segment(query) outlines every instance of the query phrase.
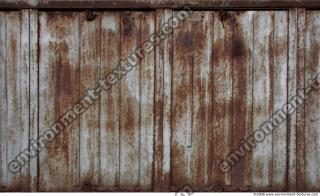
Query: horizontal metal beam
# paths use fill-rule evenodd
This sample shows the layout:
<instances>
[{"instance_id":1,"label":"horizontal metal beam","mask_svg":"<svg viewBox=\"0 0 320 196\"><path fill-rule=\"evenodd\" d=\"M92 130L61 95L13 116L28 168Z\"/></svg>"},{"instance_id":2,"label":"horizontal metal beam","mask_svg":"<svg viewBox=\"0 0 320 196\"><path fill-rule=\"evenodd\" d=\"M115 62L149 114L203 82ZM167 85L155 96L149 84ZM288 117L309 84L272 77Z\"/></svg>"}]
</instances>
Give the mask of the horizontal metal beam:
<instances>
[{"instance_id":1,"label":"horizontal metal beam","mask_svg":"<svg viewBox=\"0 0 320 196\"><path fill-rule=\"evenodd\" d=\"M192 8L199 9L219 9L223 8L242 9L257 9L280 8L292 8L296 7L309 8L320 8L320 0L0 0L0 9L22 9L26 8L37 9L85 9L89 8L104 9L147 9L168 8L177 9L182 7L187 4Z\"/></svg>"}]
</instances>

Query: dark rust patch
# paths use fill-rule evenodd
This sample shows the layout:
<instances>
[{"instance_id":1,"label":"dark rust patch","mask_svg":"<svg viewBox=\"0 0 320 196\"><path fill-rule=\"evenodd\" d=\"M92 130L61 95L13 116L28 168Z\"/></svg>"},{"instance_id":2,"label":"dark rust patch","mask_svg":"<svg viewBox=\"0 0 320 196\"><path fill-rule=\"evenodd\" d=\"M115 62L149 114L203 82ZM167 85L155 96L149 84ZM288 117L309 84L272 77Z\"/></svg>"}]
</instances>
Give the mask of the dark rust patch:
<instances>
[{"instance_id":1,"label":"dark rust patch","mask_svg":"<svg viewBox=\"0 0 320 196\"><path fill-rule=\"evenodd\" d=\"M120 15L122 16L121 19L121 26L123 29L123 36L127 37L131 37L133 34L134 24L133 14L129 13L124 13L126 14Z\"/></svg>"},{"instance_id":2,"label":"dark rust patch","mask_svg":"<svg viewBox=\"0 0 320 196\"><path fill-rule=\"evenodd\" d=\"M90 22L94 20L95 20L95 19L98 15L93 12L94 11L89 11L89 9L86 13L86 20Z\"/></svg>"},{"instance_id":3,"label":"dark rust patch","mask_svg":"<svg viewBox=\"0 0 320 196\"><path fill-rule=\"evenodd\" d=\"M86 192L91 192L96 191L96 185L95 187L91 180L88 179L90 178L85 178L84 181L83 179L80 187L80 190Z\"/></svg>"},{"instance_id":4,"label":"dark rust patch","mask_svg":"<svg viewBox=\"0 0 320 196\"><path fill-rule=\"evenodd\" d=\"M56 38L64 40L67 36L69 36L71 32L71 28L67 28L66 24L70 24L76 19L76 15L71 12L63 12L63 15L61 12L60 14L56 12L46 12L47 20L47 24L51 32L55 32L55 34Z\"/></svg>"},{"instance_id":5,"label":"dark rust patch","mask_svg":"<svg viewBox=\"0 0 320 196\"><path fill-rule=\"evenodd\" d=\"M234 39L232 45L233 45L232 50L232 56L235 58L240 58L244 56L245 54L245 44L244 44L242 39L237 37L238 38Z\"/></svg>"},{"instance_id":6,"label":"dark rust patch","mask_svg":"<svg viewBox=\"0 0 320 196\"><path fill-rule=\"evenodd\" d=\"M12 182L11 181L11 185L10 183L6 188L6 192L20 192L21 190L21 184L20 180L16 180Z\"/></svg>"},{"instance_id":7,"label":"dark rust patch","mask_svg":"<svg viewBox=\"0 0 320 196\"><path fill-rule=\"evenodd\" d=\"M134 120L138 117L135 114L134 108L139 104L134 98L128 97L122 97L122 109L126 111L126 113L123 113L125 119L126 119L123 129L127 131L126 135L134 137L135 125L136 120ZM132 132L132 134L131 134L127 132ZM135 139L133 138L132 138L133 140Z\"/></svg>"},{"instance_id":8,"label":"dark rust patch","mask_svg":"<svg viewBox=\"0 0 320 196\"><path fill-rule=\"evenodd\" d=\"M71 79L72 77L70 67L67 63L69 62L62 62L64 61L60 59L60 63L56 66L58 66L60 67L59 71L60 69L60 87L64 94L67 95L72 95L72 90L73 90L71 86L72 86L72 82Z\"/></svg>"},{"instance_id":9,"label":"dark rust patch","mask_svg":"<svg viewBox=\"0 0 320 196\"><path fill-rule=\"evenodd\" d=\"M236 20L234 12L224 11L223 10L219 12L218 13L219 18L223 25L223 29L225 27L225 23L234 23Z\"/></svg>"},{"instance_id":10,"label":"dark rust patch","mask_svg":"<svg viewBox=\"0 0 320 196\"><path fill-rule=\"evenodd\" d=\"M185 32L179 36L178 37L178 42L181 47L178 47L183 50L183 51L178 51L183 53L184 51L185 50L190 50L194 45L194 38L191 32Z\"/></svg>"}]
</instances>

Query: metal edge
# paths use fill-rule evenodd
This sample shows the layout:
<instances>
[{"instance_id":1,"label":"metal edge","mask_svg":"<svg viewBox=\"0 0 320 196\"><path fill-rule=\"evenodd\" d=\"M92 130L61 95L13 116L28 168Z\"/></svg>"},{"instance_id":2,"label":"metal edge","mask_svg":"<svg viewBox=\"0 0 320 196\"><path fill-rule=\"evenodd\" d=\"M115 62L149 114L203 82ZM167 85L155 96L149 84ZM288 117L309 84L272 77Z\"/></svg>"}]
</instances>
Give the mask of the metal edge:
<instances>
[{"instance_id":1,"label":"metal edge","mask_svg":"<svg viewBox=\"0 0 320 196\"><path fill-rule=\"evenodd\" d=\"M148 0L111 0L107 1L103 0L73 0L75 1L67 0L19 0L15 1L9 0L0 0L0 9L28 9L26 8L35 9L86 9L90 8L99 9L106 9L110 8L117 9L140 9L144 8L149 9L162 9L166 8L171 9L178 9L182 7L187 4L192 8L199 9L217 9L228 8L237 9L235 8L244 9L253 9L288 8L300 7L313 9L320 8L320 0L252 0L248 1L234 0L197 0L193 1L189 0Z\"/></svg>"}]
</instances>

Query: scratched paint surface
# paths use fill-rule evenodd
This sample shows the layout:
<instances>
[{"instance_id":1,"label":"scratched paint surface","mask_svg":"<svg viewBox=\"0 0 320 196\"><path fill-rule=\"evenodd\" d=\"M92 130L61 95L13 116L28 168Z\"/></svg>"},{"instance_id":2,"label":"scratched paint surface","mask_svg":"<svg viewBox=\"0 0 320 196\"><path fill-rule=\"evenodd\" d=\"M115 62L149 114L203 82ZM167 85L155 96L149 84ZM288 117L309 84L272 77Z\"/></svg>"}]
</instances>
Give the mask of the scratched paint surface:
<instances>
[{"instance_id":1,"label":"scratched paint surface","mask_svg":"<svg viewBox=\"0 0 320 196\"><path fill-rule=\"evenodd\" d=\"M152 11L118 11L98 12L94 20L87 20L86 12L56 11L46 12L26 9L21 11L0 11L0 191L177 191L187 184L197 191L320 191L320 131L319 92L315 92L297 112L287 117L286 121L227 173L219 172L219 163L248 136L284 104L311 78L320 70L320 12L315 10L295 9L285 11L195 11L169 36L137 62L137 68L130 72L109 90L101 92L101 99L96 103L41 152L37 158L33 159L17 174L10 173L7 168L8 163L22 150L28 147L30 139L38 137L60 116L75 104L99 77L106 75L153 33L161 31L162 24L178 12L169 9Z\"/></svg>"}]
</instances>

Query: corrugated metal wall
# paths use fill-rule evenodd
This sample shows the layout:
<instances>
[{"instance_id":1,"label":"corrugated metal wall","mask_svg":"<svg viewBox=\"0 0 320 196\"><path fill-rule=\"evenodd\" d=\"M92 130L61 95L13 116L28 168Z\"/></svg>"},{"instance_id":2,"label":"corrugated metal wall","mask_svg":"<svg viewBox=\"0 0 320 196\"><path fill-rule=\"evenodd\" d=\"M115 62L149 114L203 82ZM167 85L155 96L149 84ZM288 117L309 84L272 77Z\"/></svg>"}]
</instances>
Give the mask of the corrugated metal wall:
<instances>
[{"instance_id":1,"label":"corrugated metal wall","mask_svg":"<svg viewBox=\"0 0 320 196\"><path fill-rule=\"evenodd\" d=\"M320 92L316 92L297 112L287 118L285 123L278 128L248 156L227 173L219 172L219 163L248 136L294 95L298 88L304 87L307 80L320 70L320 11L293 9L289 11L196 11L177 29L152 52L147 54L138 64L137 68L132 71L110 90L102 92L101 99L70 126L42 152L17 174L9 173L7 164L29 145L29 139L36 138L83 96L87 88L92 86L99 77L107 74L154 32L160 31L161 25L176 12L168 9L152 11L114 11L96 12L97 16L93 21L87 21L85 12L38 11L25 9L20 11L0 11L0 134L1 146L0 156L0 191L176 191L188 184L194 189L205 191L215 187L225 191L239 190L308 191L320 190Z\"/></svg>"}]
</instances>

